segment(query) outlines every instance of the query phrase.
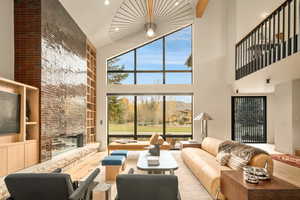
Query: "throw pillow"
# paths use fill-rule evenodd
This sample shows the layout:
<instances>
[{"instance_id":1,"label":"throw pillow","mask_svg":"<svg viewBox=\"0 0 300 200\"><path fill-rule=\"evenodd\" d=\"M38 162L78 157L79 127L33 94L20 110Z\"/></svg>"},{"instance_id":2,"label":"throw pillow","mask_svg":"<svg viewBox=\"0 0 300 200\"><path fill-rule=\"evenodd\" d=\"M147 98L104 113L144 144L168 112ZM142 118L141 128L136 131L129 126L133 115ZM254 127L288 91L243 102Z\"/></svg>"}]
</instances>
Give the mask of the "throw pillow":
<instances>
[{"instance_id":1,"label":"throw pillow","mask_svg":"<svg viewBox=\"0 0 300 200\"><path fill-rule=\"evenodd\" d=\"M222 166L228 165L227 164L231 156L231 154L229 153L224 152L226 151L222 151L218 153L216 159L220 164Z\"/></svg>"},{"instance_id":2,"label":"throw pillow","mask_svg":"<svg viewBox=\"0 0 300 200\"><path fill-rule=\"evenodd\" d=\"M157 144L159 136L159 134L155 133L151 136L149 143L150 141L150 145L153 145Z\"/></svg>"},{"instance_id":3,"label":"throw pillow","mask_svg":"<svg viewBox=\"0 0 300 200\"><path fill-rule=\"evenodd\" d=\"M231 154L231 156L229 160L227 165L231 168L235 170L242 170L244 166L246 166L248 163L249 162L235 155Z\"/></svg>"},{"instance_id":4,"label":"throw pillow","mask_svg":"<svg viewBox=\"0 0 300 200\"><path fill-rule=\"evenodd\" d=\"M158 145L163 145L164 143L164 139L160 136L159 135L157 142Z\"/></svg>"}]
</instances>

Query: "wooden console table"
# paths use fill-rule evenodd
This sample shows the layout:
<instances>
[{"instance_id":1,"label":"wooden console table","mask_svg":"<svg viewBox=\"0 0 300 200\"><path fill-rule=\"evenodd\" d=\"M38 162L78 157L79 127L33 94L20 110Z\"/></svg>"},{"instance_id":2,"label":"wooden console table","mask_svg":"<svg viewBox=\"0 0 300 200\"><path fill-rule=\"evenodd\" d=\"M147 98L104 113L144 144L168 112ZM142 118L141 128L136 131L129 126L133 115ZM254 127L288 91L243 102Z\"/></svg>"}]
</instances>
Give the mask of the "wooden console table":
<instances>
[{"instance_id":1,"label":"wooden console table","mask_svg":"<svg viewBox=\"0 0 300 200\"><path fill-rule=\"evenodd\" d=\"M243 179L243 175L241 171L221 171L221 193L229 200L300 200L300 188L276 177L272 177L272 179L267 181L262 181L258 184L252 184L246 183Z\"/></svg>"}]
</instances>

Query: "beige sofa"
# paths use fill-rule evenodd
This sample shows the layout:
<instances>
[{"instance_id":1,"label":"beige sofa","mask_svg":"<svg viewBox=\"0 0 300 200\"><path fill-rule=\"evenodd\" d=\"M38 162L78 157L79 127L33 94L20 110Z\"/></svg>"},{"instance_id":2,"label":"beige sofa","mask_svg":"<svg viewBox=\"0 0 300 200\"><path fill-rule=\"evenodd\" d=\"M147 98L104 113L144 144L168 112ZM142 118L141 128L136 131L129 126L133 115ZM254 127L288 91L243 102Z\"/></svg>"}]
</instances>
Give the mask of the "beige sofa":
<instances>
[{"instance_id":1,"label":"beige sofa","mask_svg":"<svg viewBox=\"0 0 300 200\"><path fill-rule=\"evenodd\" d=\"M218 196L219 199L226 199L220 192L219 194L220 188L220 178L221 170L233 170L226 166L221 166L216 159L216 155L218 154L218 149L220 144L224 141L213 138L207 137L202 142L201 148L184 148L181 154L183 159L185 163L199 180L209 193L214 197ZM273 173L273 162L270 156L266 154L260 154L253 157L249 164L250 166L264 167L266 162L268 162L268 169L270 173Z\"/></svg>"}]
</instances>

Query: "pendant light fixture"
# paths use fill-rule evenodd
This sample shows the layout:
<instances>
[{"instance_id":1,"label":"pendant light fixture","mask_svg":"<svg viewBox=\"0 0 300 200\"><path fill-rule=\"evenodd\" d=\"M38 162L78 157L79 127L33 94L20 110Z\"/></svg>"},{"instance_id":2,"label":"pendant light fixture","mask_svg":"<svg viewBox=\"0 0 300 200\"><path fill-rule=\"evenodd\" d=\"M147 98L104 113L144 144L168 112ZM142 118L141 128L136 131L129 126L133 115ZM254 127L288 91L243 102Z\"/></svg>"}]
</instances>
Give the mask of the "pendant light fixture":
<instances>
[{"instance_id":1,"label":"pendant light fixture","mask_svg":"<svg viewBox=\"0 0 300 200\"><path fill-rule=\"evenodd\" d=\"M154 23L146 23L145 25L146 35L150 38L154 37L155 36L156 26Z\"/></svg>"},{"instance_id":2,"label":"pendant light fixture","mask_svg":"<svg viewBox=\"0 0 300 200\"><path fill-rule=\"evenodd\" d=\"M147 23L145 24L145 28L147 37L151 38L155 36L156 26L157 25L153 23L153 9L154 3L153 5L153 0L147 0Z\"/></svg>"}]
</instances>

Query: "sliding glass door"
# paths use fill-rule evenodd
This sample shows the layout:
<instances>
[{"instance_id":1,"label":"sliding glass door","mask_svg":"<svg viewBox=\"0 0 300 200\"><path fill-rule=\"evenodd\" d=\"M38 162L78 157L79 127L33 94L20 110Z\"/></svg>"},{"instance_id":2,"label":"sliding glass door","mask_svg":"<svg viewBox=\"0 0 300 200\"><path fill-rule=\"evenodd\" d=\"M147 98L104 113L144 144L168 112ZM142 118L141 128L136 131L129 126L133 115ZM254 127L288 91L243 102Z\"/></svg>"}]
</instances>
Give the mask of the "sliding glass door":
<instances>
[{"instance_id":1,"label":"sliding glass door","mask_svg":"<svg viewBox=\"0 0 300 200\"><path fill-rule=\"evenodd\" d=\"M193 133L192 129L193 125L193 100L192 95L115 95L108 95L108 136L109 142L116 139L128 138L129 139L140 139L138 140L146 139L154 133L158 133L165 138L170 137L186 139L192 138Z\"/></svg>"}]
</instances>

